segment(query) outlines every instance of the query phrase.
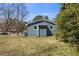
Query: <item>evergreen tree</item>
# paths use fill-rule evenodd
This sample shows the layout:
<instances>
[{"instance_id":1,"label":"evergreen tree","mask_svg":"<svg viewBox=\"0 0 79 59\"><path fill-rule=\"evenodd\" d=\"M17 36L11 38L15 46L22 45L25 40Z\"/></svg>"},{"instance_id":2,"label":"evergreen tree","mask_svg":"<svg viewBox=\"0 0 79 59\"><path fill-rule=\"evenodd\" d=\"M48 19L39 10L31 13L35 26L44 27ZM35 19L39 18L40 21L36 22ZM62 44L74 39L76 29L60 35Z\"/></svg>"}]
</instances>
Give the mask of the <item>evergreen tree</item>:
<instances>
[{"instance_id":1,"label":"evergreen tree","mask_svg":"<svg viewBox=\"0 0 79 59\"><path fill-rule=\"evenodd\" d=\"M45 16L45 20L49 20L48 16Z\"/></svg>"},{"instance_id":2,"label":"evergreen tree","mask_svg":"<svg viewBox=\"0 0 79 59\"><path fill-rule=\"evenodd\" d=\"M33 20L34 21L38 21L43 19L43 16L39 15L36 15Z\"/></svg>"},{"instance_id":3,"label":"evergreen tree","mask_svg":"<svg viewBox=\"0 0 79 59\"><path fill-rule=\"evenodd\" d=\"M58 14L56 19L56 23L57 27L56 25L57 31L56 32L58 33L56 33L57 37L63 38L65 40L63 41L70 42L75 42L75 43L79 42L79 4L61 4L61 10L59 14Z\"/></svg>"}]
</instances>

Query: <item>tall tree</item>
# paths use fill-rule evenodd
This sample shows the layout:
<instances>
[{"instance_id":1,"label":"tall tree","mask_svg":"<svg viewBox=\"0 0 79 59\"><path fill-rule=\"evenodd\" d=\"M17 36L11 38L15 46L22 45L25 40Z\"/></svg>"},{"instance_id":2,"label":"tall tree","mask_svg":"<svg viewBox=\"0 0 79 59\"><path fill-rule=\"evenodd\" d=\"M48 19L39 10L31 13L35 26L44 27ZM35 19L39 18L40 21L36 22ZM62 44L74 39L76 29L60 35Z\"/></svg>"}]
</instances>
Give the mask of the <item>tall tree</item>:
<instances>
[{"instance_id":1,"label":"tall tree","mask_svg":"<svg viewBox=\"0 0 79 59\"><path fill-rule=\"evenodd\" d=\"M28 12L26 6L26 4L20 3L21 4L17 3L3 3L5 4L0 4L0 18L3 22L4 19L4 23L6 26L5 27L6 31L4 32L8 32L10 30L9 27L11 23L10 24L10 20L15 19L17 24L16 26L15 24L17 31L18 34L20 32L17 30L21 29L23 33L24 29L23 25L25 25L23 23L25 22L23 21L26 17ZM19 26L19 24L20 24L20 25ZM23 26L20 26L21 25Z\"/></svg>"},{"instance_id":2,"label":"tall tree","mask_svg":"<svg viewBox=\"0 0 79 59\"><path fill-rule=\"evenodd\" d=\"M49 20L48 16L45 16L45 20Z\"/></svg>"},{"instance_id":3,"label":"tall tree","mask_svg":"<svg viewBox=\"0 0 79 59\"><path fill-rule=\"evenodd\" d=\"M20 3L16 4L15 3L16 9L16 20L18 21L17 24L16 29L17 27L17 34L19 34L19 30L18 32L19 28L22 32L23 34L24 28L23 24L24 26L23 22L24 24L23 20L27 18L26 17L28 13L27 9L26 4ZM19 23L20 22L22 23ZM21 26L20 27L20 25L21 25Z\"/></svg>"},{"instance_id":4,"label":"tall tree","mask_svg":"<svg viewBox=\"0 0 79 59\"><path fill-rule=\"evenodd\" d=\"M14 4L12 3L13 4L9 3L8 3L6 4L0 4L0 15L2 20L5 20L5 27L6 31L4 32L8 32L9 30L9 20L13 17L15 9L14 11Z\"/></svg>"},{"instance_id":5,"label":"tall tree","mask_svg":"<svg viewBox=\"0 0 79 59\"><path fill-rule=\"evenodd\" d=\"M57 33L56 34L58 35L56 36L64 39L64 41L77 43L78 41L79 43L79 4L61 4L61 11L60 12L57 16L56 21L57 29Z\"/></svg>"},{"instance_id":6,"label":"tall tree","mask_svg":"<svg viewBox=\"0 0 79 59\"><path fill-rule=\"evenodd\" d=\"M43 19L43 16L39 15L38 15L34 17L33 21L38 21Z\"/></svg>"}]
</instances>

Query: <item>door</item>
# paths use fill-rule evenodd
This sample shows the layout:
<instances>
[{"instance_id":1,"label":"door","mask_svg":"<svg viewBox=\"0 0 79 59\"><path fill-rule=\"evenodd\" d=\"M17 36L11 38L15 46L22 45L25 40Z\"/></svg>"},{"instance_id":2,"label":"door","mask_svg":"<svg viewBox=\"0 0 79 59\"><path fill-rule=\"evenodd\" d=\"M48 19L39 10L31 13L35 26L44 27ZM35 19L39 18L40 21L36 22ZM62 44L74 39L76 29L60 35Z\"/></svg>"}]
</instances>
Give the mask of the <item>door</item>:
<instances>
[{"instance_id":1,"label":"door","mask_svg":"<svg viewBox=\"0 0 79 59\"><path fill-rule=\"evenodd\" d=\"M40 29L40 36L47 36L47 30L45 29Z\"/></svg>"},{"instance_id":2,"label":"door","mask_svg":"<svg viewBox=\"0 0 79 59\"><path fill-rule=\"evenodd\" d=\"M40 26L39 29L39 36L47 36L47 26Z\"/></svg>"}]
</instances>

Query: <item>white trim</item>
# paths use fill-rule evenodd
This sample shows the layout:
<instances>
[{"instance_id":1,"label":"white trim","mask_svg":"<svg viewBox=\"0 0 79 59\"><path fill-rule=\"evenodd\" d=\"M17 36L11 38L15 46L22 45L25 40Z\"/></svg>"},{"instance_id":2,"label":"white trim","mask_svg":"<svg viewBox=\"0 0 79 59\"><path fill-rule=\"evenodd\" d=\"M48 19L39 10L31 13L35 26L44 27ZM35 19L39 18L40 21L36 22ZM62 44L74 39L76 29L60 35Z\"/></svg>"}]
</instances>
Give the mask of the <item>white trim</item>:
<instances>
[{"instance_id":1,"label":"white trim","mask_svg":"<svg viewBox=\"0 0 79 59\"><path fill-rule=\"evenodd\" d=\"M54 25L49 25L51 26L49 27L51 31L52 30L54 30ZM52 26L52 29L50 27Z\"/></svg>"},{"instance_id":2,"label":"white trim","mask_svg":"<svg viewBox=\"0 0 79 59\"><path fill-rule=\"evenodd\" d=\"M38 30L38 25L34 25L33 28L33 30ZM34 26L37 26L37 29L34 29Z\"/></svg>"}]
</instances>

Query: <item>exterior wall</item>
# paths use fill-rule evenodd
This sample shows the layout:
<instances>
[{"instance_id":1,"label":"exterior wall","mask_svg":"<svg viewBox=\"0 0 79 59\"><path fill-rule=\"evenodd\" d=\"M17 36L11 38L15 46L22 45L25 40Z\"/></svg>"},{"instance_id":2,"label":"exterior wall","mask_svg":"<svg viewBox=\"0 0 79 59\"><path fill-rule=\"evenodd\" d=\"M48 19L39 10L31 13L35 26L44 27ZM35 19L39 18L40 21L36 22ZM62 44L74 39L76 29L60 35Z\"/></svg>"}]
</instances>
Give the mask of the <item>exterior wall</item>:
<instances>
[{"instance_id":1,"label":"exterior wall","mask_svg":"<svg viewBox=\"0 0 79 59\"><path fill-rule=\"evenodd\" d=\"M39 36L39 25L47 25L49 30L53 35L55 31L54 29L50 29L50 26L55 26L52 24L46 22L42 22L40 23L39 23L32 25L27 28L27 35L30 36ZM32 27L37 26L38 26L38 29L35 29ZM50 34L49 31L48 34ZM54 27L54 28L55 28L56 27Z\"/></svg>"},{"instance_id":2,"label":"exterior wall","mask_svg":"<svg viewBox=\"0 0 79 59\"><path fill-rule=\"evenodd\" d=\"M29 26L27 30L27 35L30 36L38 36L39 34L39 28L38 30L34 30L33 27L34 26Z\"/></svg>"},{"instance_id":3,"label":"exterior wall","mask_svg":"<svg viewBox=\"0 0 79 59\"><path fill-rule=\"evenodd\" d=\"M55 32L55 25L49 24L48 27L49 29L52 34L53 36ZM50 26L53 26L53 29L50 29Z\"/></svg>"},{"instance_id":4,"label":"exterior wall","mask_svg":"<svg viewBox=\"0 0 79 59\"><path fill-rule=\"evenodd\" d=\"M47 36L47 29L40 29L40 33L39 31L40 34L38 35L43 36Z\"/></svg>"}]
</instances>

